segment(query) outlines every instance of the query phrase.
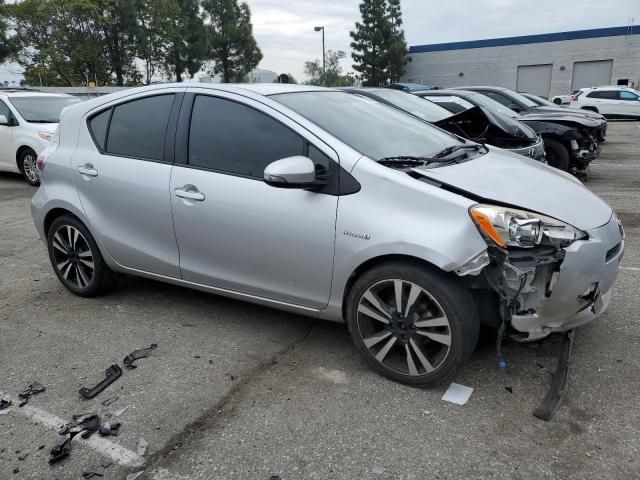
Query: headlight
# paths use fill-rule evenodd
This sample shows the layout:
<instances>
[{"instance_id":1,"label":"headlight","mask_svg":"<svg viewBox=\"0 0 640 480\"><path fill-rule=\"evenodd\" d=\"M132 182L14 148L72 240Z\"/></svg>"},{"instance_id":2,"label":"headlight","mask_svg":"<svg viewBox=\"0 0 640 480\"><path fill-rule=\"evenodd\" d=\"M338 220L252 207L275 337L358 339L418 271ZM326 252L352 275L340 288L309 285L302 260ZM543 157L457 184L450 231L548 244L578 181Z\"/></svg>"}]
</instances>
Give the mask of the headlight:
<instances>
[{"instance_id":1,"label":"headlight","mask_svg":"<svg viewBox=\"0 0 640 480\"><path fill-rule=\"evenodd\" d=\"M578 240L587 238L587 234L570 225L550 217L527 211L500 206L480 204L470 208L469 213L483 235L502 248L516 247L525 248L531 248L542 244L560 247L565 247Z\"/></svg>"},{"instance_id":2,"label":"headlight","mask_svg":"<svg viewBox=\"0 0 640 480\"><path fill-rule=\"evenodd\" d=\"M39 137L47 141L49 141L53 138L54 134L49 132L41 131L36 132L38 133Z\"/></svg>"}]
</instances>

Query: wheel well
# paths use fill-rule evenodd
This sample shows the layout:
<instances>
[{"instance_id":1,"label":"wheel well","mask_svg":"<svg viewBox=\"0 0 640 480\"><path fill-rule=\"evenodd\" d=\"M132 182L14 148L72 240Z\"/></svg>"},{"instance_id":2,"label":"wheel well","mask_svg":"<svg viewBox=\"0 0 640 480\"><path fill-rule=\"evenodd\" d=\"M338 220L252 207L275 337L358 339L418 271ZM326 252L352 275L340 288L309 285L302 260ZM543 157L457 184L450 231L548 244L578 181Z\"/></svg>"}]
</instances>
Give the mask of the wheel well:
<instances>
[{"instance_id":1,"label":"wheel well","mask_svg":"<svg viewBox=\"0 0 640 480\"><path fill-rule=\"evenodd\" d=\"M79 221L81 220L75 215L71 212L65 209L61 208L54 208L47 213L44 220L44 230L45 236L47 235L50 227L54 220L64 215L68 215L74 218Z\"/></svg>"},{"instance_id":2,"label":"wheel well","mask_svg":"<svg viewBox=\"0 0 640 480\"><path fill-rule=\"evenodd\" d=\"M365 272L382 264L389 263L396 263L401 262L417 264L429 269L435 269L441 271L437 266L421 258L408 255L396 254L390 254L372 258L359 265L352 273L348 279L345 287L342 302L342 315L346 320L346 302L351 289L356 280Z\"/></svg>"},{"instance_id":3,"label":"wheel well","mask_svg":"<svg viewBox=\"0 0 640 480\"><path fill-rule=\"evenodd\" d=\"M589 106L583 106L585 107L581 107L581 109L596 112L594 113L599 113L598 109L597 107Z\"/></svg>"},{"instance_id":4,"label":"wheel well","mask_svg":"<svg viewBox=\"0 0 640 480\"><path fill-rule=\"evenodd\" d=\"M21 156L24 151L29 150L33 151L33 149L31 147L22 145L24 146L19 147L16 153L16 164L20 169L20 160ZM34 153L35 155L35 150Z\"/></svg>"}]
</instances>

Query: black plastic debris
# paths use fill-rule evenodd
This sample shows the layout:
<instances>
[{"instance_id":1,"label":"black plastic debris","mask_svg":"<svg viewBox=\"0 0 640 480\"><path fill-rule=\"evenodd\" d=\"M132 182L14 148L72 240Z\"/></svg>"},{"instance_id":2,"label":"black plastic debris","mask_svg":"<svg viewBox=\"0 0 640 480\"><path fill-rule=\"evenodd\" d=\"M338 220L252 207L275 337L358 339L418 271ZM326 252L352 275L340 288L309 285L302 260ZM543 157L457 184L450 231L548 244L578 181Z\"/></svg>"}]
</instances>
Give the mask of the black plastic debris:
<instances>
[{"instance_id":1,"label":"black plastic debris","mask_svg":"<svg viewBox=\"0 0 640 480\"><path fill-rule=\"evenodd\" d=\"M505 389L508 393L513 394L513 388L510 386L506 386L508 387L504 387Z\"/></svg>"},{"instance_id":2,"label":"black plastic debris","mask_svg":"<svg viewBox=\"0 0 640 480\"><path fill-rule=\"evenodd\" d=\"M71 443L73 439L79 432L70 432L65 440L61 443L53 447L50 451L49 465L55 463L65 458L70 454L71 450Z\"/></svg>"},{"instance_id":3,"label":"black plastic debris","mask_svg":"<svg viewBox=\"0 0 640 480\"><path fill-rule=\"evenodd\" d=\"M104 469L105 469L109 468L112 464L113 466L113 462L107 460L100 462L100 466Z\"/></svg>"},{"instance_id":4,"label":"black plastic debris","mask_svg":"<svg viewBox=\"0 0 640 480\"><path fill-rule=\"evenodd\" d=\"M131 369L138 368L133 362L139 359L148 357L152 350L156 349L159 346L155 343L150 345L150 347L142 349L136 350L131 353L124 358L123 362L126 368Z\"/></svg>"},{"instance_id":5,"label":"black plastic debris","mask_svg":"<svg viewBox=\"0 0 640 480\"><path fill-rule=\"evenodd\" d=\"M112 396L114 397L110 397L101 402L102 405L104 406L108 406L116 402L119 398L119 396Z\"/></svg>"},{"instance_id":6,"label":"black plastic debris","mask_svg":"<svg viewBox=\"0 0 640 480\"><path fill-rule=\"evenodd\" d=\"M29 454L29 452L27 452L23 454L19 456L18 455L18 460L20 461L24 461L27 457Z\"/></svg>"},{"instance_id":7,"label":"black plastic debris","mask_svg":"<svg viewBox=\"0 0 640 480\"><path fill-rule=\"evenodd\" d=\"M121 423L116 423L112 424L106 423L105 424L100 426L99 429L99 435L102 436L118 436Z\"/></svg>"},{"instance_id":8,"label":"black plastic debris","mask_svg":"<svg viewBox=\"0 0 640 480\"><path fill-rule=\"evenodd\" d=\"M23 400L19 405L20 408L26 405L31 397L39 394L46 390L44 386L38 382L34 382L28 386L21 392L17 395Z\"/></svg>"},{"instance_id":9,"label":"black plastic debris","mask_svg":"<svg viewBox=\"0 0 640 480\"><path fill-rule=\"evenodd\" d=\"M12 405L12 401L1 399L0 400L0 410L4 410L8 408Z\"/></svg>"},{"instance_id":10,"label":"black plastic debris","mask_svg":"<svg viewBox=\"0 0 640 480\"><path fill-rule=\"evenodd\" d=\"M122 369L116 364L112 364L109 368L105 370L105 376L106 378L92 388L88 388L84 387L80 388L79 392L83 397L87 399L91 399L95 397L103 391L110 385L120 378L122 374Z\"/></svg>"},{"instance_id":11,"label":"black plastic debris","mask_svg":"<svg viewBox=\"0 0 640 480\"><path fill-rule=\"evenodd\" d=\"M82 472L82 478L85 479L90 479L96 477L104 477L104 475L100 473L94 472L90 472L86 471L88 472Z\"/></svg>"}]
</instances>

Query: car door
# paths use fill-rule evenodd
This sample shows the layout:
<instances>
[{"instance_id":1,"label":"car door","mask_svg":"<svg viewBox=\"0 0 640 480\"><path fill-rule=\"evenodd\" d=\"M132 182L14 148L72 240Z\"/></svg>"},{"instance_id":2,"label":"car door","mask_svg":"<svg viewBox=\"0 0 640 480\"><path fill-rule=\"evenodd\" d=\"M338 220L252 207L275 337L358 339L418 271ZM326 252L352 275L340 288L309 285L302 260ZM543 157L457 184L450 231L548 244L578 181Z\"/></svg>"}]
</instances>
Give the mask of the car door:
<instances>
[{"instance_id":1,"label":"car door","mask_svg":"<svg viewBox=\"0 0 640 480\"><path fill-rule=\"evenodd\" d=\"M183 278L196 283L302 306L320 308L328 304L333 266L337 196L310 190L275 188L263 182L264 168L273 161L295 155L306 155L314 160L318 175L328 176L338 166L336 153L315 138L309 139L302 128L277 111L250 99L224 92L214 94L187 94L181 115L176 157L171 180L173 217L180 253L180 267ZM187 99L193 110L186 107Z\"/></svg>"},{"instance_id":2,"label":"car door","mask_svg":"<svg viewBox=\"0 0 640 480\"><path fill-rule=\"evenodd\" d=\"M119 101L91 113L87 120L87 128L81 134L78 147L71 160L71 171L86 216L94 234L115 261L128 268L176 278L180 277L178 253L171 216L171 205L169 192L175 124L184 88L179 91L164 90L160 93L145 94Z\"/></svg>"},{"instance_id":3,"label":"car door","mask_svg":"<svg viewBox=\"0 0 640 480\"><path fill-rule=\"evenodd\" d=\"M11 111L4 101L0 100L0 115L3 115L7 119L7 123L0 123L0 170L6 170L15 171L17 170L14 146L13 145L13 132L15 128L13 125L13 115Z\"/></svg>"},{"instance_id":4,"label":"car door","mask_svg":"<svg viewBox=\"0 0 640 480\"><path fill-rule=\"evenodd\" d=\"M623 91L625 90L619 92L619 97L620 111L622 115L629 117L636 118L640 118L640 100L639 96L635 93L630 91Z\"/></svg>"}]
</instances>

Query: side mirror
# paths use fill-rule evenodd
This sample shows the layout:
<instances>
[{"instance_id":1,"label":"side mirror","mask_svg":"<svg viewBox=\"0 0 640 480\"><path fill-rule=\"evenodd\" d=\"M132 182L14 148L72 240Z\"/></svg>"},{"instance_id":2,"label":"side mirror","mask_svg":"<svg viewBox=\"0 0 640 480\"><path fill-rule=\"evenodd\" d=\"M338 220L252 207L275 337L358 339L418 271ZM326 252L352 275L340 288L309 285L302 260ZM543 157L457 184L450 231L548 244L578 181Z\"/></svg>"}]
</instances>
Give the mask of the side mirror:
<instances>
[{"instance_id":1,"label":"side mirror","mask_svg":"<svg viewBox=\"0 0 640 480\"><path fill-rule=\"evenodd\" d=\"M266 167L264 171L264 182L271 186L282 188L308 188L316 185L315 165L309 158L299 155L278 160L273 162Z\"/></svg>"},{"instance_id":2,"label":"side mirror","mask_svg":"<svg viewBox=\"0 0 640 480\"><path fill-rule=\"evenodd\" d=\"M0 114L0 125L5 126L12 126L12 122L11 124L8 119L5 115Z\"/></svg>"}]
</instances>

